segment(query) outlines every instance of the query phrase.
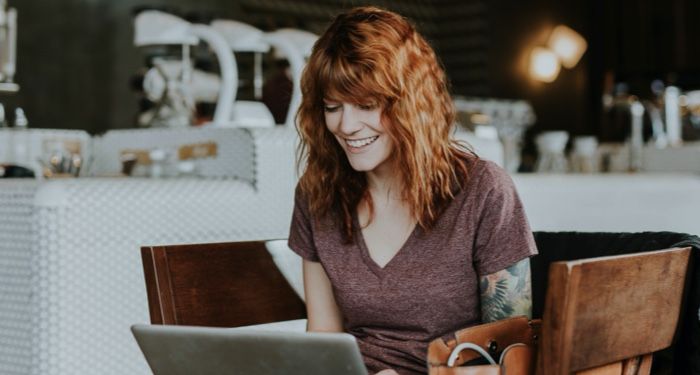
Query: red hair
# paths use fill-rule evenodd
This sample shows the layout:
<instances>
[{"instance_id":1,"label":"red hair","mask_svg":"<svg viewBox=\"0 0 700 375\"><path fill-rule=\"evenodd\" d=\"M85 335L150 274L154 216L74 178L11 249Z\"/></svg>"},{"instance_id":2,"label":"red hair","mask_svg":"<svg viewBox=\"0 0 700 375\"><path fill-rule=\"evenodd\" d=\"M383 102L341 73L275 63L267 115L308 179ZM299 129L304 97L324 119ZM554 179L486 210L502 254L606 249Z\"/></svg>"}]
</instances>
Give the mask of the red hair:
<instances>
[{"instance_id":1,"label":"red hair","mask_svg":"<svg viewBox=\"0 0 700 375\"><path fill-rule=\"evenodd\" d=\"M347 242L352 242L352 214L363 199L367 201L372 212L372 200L368 193L366 176L351 167L341 147L325 125L324 110L324 98L356 104L377 104L383 109L382 118L394 148L393 158L403 185L402 198L410 205L412 213L421 227L429 229L442 211L467 180L467 160L473 153L465 146L450 138L455 114L445 75L432 48L407 20L397 14L374 7L360 7L339 15L315 44L301 79L303 99L297 114L297 124L301 140L297 164L306 163L306 168L300 180L300 189L308 201L310 210L316 219L333 213L340 224Z\"/></svg>"}]
</instances>

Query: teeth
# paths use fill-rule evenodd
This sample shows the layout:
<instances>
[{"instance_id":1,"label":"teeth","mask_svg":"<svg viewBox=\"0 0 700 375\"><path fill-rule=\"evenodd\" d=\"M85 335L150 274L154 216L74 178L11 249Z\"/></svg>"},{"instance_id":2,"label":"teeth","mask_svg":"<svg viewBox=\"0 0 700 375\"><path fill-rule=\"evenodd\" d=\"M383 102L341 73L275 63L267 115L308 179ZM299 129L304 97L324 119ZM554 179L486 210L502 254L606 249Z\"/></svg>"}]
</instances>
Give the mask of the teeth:
<instances>
[{"instance_id":1,"label":"teeth","mask_svg":"<svg viewBox=\"0 0 700 375\"><path fill-rule=\"evenodd\" d=\"M356 148L362 147L370 144L374 142L378 137L379 136L373 136L375 137L371 137L358 140L350 140L346 139L346 143L350 146Z\"/></svg>"}]
</instances>

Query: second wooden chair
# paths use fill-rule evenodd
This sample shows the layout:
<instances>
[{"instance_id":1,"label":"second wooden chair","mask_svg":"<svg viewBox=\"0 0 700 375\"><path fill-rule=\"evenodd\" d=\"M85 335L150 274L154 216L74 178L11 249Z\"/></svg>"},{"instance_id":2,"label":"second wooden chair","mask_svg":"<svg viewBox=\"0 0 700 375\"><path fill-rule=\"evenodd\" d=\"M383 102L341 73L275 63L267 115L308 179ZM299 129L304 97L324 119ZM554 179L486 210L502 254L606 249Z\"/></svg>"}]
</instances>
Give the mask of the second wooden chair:
<instances>
[{"instance_id":1,"label":"second wooden chair","mask_svg":"<svg viewBox=\"0 0 700 375\"><path fill-rule=\"evenodd\" d=\"M151 323L162 324L232 327L306 318L305 305L277 268L263 241L142 247L141 251L147 290Z\"/></svg>"}]
</instances>

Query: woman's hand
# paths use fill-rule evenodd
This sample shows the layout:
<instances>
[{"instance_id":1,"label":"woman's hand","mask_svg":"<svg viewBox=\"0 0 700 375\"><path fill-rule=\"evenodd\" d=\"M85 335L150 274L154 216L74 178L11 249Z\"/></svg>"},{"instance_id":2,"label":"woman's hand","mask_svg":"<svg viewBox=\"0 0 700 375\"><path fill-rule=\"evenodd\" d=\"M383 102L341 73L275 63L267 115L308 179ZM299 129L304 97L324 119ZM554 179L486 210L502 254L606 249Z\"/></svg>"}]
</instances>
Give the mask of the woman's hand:
<instances>
[{"instance_id":1,"label":"woman's hand","mask_svg":"<svg viewBox=\"0 0 700 375\"><path fill-rule=\"evenodd\" d=\"M399 375L395 370L391 369L386 369L374 374L377 375Z\"/></svg>"}]
</instances>

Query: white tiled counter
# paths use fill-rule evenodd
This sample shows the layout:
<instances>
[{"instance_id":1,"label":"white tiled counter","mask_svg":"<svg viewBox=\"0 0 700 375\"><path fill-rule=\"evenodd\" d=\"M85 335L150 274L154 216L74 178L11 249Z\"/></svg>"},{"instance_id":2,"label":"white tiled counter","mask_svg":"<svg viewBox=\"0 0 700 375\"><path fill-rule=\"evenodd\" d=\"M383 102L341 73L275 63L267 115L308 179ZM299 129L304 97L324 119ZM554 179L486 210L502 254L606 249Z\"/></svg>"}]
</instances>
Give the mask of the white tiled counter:
<instances>
[{"instance_id":1,"label":"white tiled counter","mask_svg":"<svg viewBox=\"0 0 700 375\"><path fill-rule=\"evenodd\" d=\"M0 374L102 374L148 374L149 370L129 331L130 324L149 321L148 306L140 255L141 245L232 241L286 237L293 203L293 191L296 180L294 162L296 135L293 129L252 129L255 153L254 179L163 179L92 178L42 181L0 180Z\"/></svg>"}]
</instances>

